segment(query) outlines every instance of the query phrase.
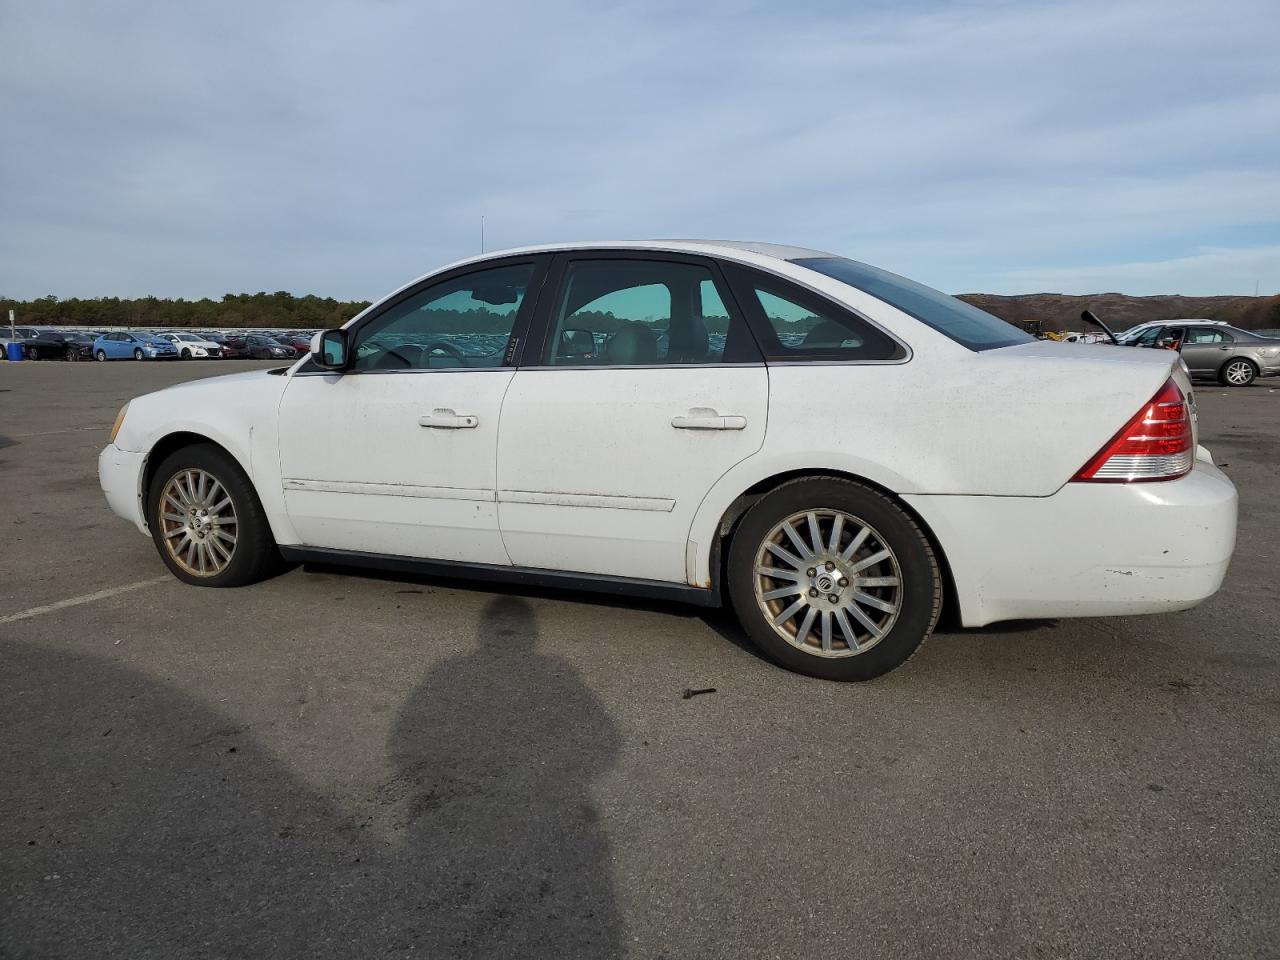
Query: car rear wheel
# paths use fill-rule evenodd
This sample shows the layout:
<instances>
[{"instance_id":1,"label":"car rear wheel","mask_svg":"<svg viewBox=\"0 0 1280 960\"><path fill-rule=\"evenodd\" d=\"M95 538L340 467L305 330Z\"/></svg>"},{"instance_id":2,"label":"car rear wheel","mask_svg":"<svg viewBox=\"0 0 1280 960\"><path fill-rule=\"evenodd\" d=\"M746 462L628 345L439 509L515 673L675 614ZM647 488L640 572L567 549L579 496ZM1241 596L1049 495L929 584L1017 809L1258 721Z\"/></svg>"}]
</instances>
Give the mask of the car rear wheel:
<instances>
[{"instance_id":1,"label":"car rear wheel","mask_svg":"<svg viewBox=\"0 0 1280 960\"><path fill-rule=\"evenodd\" d=\"M148 520L160 557L177 578L191 584L213 587L233 587L252 583L275 574L284 566L259 500L247 475L227 453L211 444L199 444L179 449L165 458L156 471L148 493Z\"/></svg>"},{"instance_id":2,"label":"car rear wheel","mask_svg":"<svg viewBox=\"0 0 1280 960\"><path fill-rule=\"evenodd\" d=\"M831 680L869 680L907 661L934 628L941 608L941 576L931 546L916 522L892 500L861 484L828 476L788 482L765 496L746 513L730 544L728 574L730 598L741 625L760 651L780 665L804 674Z\"/></svg>"},{"instance_id":3,"label":"car rear wheel","mask_svg":"<svg viewBox=\"0 0 1280 960\"><path fill-rule=\"evenodd\" d=\"M107 355L104 349L98 349L95 354L96 361L103 362L107 361Z\"/></svg>"},{"instance_id":4,"label":"car rear wheel","mask_svg":"<svg viewBox=\"0 0 1280 960\"><path fill-rule=\"evenodd\" d=\"M1221 369L1219 376L1220 382L1227 386L1238 387L1249 386L1257 376L1257 369L1250 360L1242 358L1236 358L1228 361Z\"/></svg>"},{"instance_id":5,"label":"car rear wheel","mask_svg":"<svg viewBox=\"0 0 1280 960\"><path fill-rule=\"evenodd\" d=\"M144 354L141 348L134 348L133 355L134 359L139 361L144 359Z\"/></svg>"},{"instance_id":6,"label":"car rear wheel","mask_svg":"<svg viewBox=\"0 0 1280 960\"><path fill-rule=\"evenodd\" d=\"M38 347L30 346L26 348L27 359L35 361L40 359L40 352Z\"/></svg>"},{"instance_id":7,"label":"car rear wheel","mask_svg":"<svg viewBox=\"0 0 1280 960\"><path fill-rule=\"evenodd\" d=\"M68 362L75 362L79 360L80 356L80 352L78 348L74 346L68 346L66 349L65 357Z\"/></svg>"}]
</instances>

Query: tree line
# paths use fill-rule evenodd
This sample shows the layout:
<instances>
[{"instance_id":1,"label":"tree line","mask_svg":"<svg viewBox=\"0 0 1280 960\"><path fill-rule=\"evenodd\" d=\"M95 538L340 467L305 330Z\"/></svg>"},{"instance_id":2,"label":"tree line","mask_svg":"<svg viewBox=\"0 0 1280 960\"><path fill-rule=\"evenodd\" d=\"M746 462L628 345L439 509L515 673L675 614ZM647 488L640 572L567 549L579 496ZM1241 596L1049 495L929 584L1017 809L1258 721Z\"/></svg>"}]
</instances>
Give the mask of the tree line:
<instances>
[{"instance_id":1,"label":"tree line","mask_svg":"<svg viewBox=\"0 0 1280 960\"><path fill-rule=\"evenodd\" d=\"M0 298L0 323L7 324L8 310L13 308L17 324L36 326L130 327L214 328L254 327L319 329L337 327L368 306L369 301L343 301L311 295L297 297L285 291L271 293L227 294L218 300L207 298L195 300L148 297L133 299L109 297L84 299L49 296L27 301Z\"/></svg>"}]
</instances>

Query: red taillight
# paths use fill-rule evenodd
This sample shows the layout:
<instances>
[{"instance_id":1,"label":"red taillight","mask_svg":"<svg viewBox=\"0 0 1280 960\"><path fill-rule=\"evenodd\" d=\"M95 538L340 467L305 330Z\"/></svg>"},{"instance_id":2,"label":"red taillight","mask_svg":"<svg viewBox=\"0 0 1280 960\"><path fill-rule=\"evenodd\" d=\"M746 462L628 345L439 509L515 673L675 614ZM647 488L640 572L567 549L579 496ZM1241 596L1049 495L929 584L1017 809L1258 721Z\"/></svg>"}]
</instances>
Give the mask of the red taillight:
<instances>
[{"instance_id":1,"label":"red taillight","mask_svg":"<svg viewBox=\"0 0 1280 960\"><path fill-rule=\"evenodd\" d=\"M1169 379L1161 389L1072 479L1076 482L1135 482L1168 480L1183 476L1191 470L1194 457L1190 420L1185 397L1173 379Z\"/></svg>"}]
</instances>

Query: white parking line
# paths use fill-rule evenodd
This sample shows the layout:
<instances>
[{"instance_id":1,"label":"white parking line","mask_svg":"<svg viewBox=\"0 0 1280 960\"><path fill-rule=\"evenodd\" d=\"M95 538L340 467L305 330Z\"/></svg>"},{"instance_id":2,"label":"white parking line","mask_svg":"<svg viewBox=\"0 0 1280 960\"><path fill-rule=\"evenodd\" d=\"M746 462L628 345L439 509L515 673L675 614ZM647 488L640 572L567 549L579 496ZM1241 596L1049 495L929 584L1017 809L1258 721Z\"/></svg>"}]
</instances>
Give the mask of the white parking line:
<instances>
[{"instance_id":1,"label":"white parking line","mask_svg":"<svg viewBox=\"0 0 1280 960\"><path fill-rule=\"evenodd\" d=\"M112 596L173 580L171 576L165 576L136 582L58 601L53 603L35 607L16 613L0 617L0 625L28 619L67 608L108 598Z\"/></svg>"}]
</instances>

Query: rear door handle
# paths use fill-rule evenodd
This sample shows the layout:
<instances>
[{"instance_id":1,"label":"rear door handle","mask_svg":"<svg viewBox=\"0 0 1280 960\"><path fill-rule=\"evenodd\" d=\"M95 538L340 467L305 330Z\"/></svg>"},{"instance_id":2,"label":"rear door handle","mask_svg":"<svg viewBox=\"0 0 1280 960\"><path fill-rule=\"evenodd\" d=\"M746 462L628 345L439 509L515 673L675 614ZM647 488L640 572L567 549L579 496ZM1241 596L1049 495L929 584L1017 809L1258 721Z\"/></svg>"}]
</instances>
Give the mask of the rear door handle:
<instances>
[{"instance_id":1,"label":"rear door handle","mask_svg":"<svg viewBox=\"0 0 1280 960\"><path fill-rule=\"evenodd\" d=\"M436 408L431 415L419 417L418 422L420 426L437 429L472 429L478 427L478 417L471 415L458 415L450 408Z\"/></svg>"},{"instance_id":2,"label":"rear door handle","mask_svg":"<svg viewBox=\"0 0 1280 960\"><path fill-rule=\"evenodd\" d=\"M692 408L685 416L677 416L672 419L671 424L675 429L696 430L744 430L748 422L745 417L729 415L723 416L713 409L709 408Z\"/></svg>"}]
</instances>

